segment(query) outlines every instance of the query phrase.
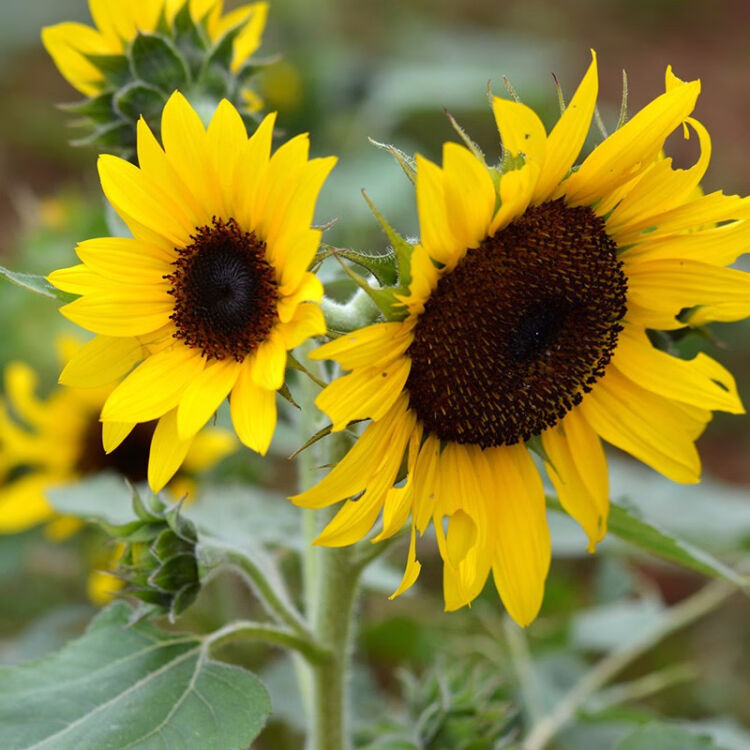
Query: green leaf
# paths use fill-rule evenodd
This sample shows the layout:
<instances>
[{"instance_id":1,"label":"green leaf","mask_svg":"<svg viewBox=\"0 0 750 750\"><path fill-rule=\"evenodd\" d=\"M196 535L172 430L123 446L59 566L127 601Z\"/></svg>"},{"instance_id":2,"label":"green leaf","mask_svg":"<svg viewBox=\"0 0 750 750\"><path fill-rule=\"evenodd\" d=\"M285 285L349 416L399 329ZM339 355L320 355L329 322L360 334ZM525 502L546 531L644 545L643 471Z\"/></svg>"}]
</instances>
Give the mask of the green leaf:
<instances>
[{"instance_id":1,"label":"green leaf","mask_svg":"<svg viewBox=\"0 0 750 750\"><path fill-rule=\"evenodd\" d=\"M651 748L662 750L722 750L710 738L694 734L682 728L659 722L654 722L641 727L617 744L615 750L644 750Z\"/></svg>"},{"instance_id":2,"label":"green leaf","mask_svg":"<svg viewBox=\"0 0 750 750\"><path fill-rule=\"evenodd\" d=\"M743 589L748 586L749 581L721 562L709 553L645 520L640 517L637 510L612 501L610 505L608 528L610 533L652 554L676 564L696 571L707 576L725 579ZM557 499L548 498L547 503L550 508L559 512L565 512Z\"/></svg>"},{"instance_id":3,"label":"green leaf","mask_svg":"<svg viewBox=\"0 0 750 750\"><path fill-rule=\"evenodd\" d=\"M0 746L5 750L117 750L136 747L140 750L245 750L262 729L271 710L267 692L255 676L243 669L210 659L206 642L198 636L168 634L145 622L128 627L134 613L130 607L119 601L100 613L83 636L50 657L19 667L0 670Z\"/></svg>"},{"instance_id":4,"label":"green leaf","mask_svg":"<svg viewBox=\"0 0 750 750\"><path fill-rule=\"evenodd\" d=\"M140 32L134 41L131 48L130 57L133 74L137 79L157 87L168 95L177 89L184 89L189 80L189 73L187 65L172 42L165 37L157 34L149 34Z\"/></svg>"},{"instance_id":5,"label":"green leaf","mask_svg":"<svg viewBox=\"0 0 750 750\"><path fill-rule=\"evenodd\" d=\"M142 115L148 122L158 122L160 114L165 103L165 96L159 89L144 83L132 82L116 92L113 98L113 105L116 111L124 118L136 122Z\"/></svg>"},{"instance_id":6,"label":"green leaf","mask_svg":"<svg viewBox=\"0 0 750 750\"><path fill-rule=\"evenodd\" d=\"M12 271L4 267L0 266L0 277L4 278L8 281L18 286L40 295L54 299L64 303L72 302L77 296L59 290L47 281L43 276Z\"/></svg>"}]
</instances>

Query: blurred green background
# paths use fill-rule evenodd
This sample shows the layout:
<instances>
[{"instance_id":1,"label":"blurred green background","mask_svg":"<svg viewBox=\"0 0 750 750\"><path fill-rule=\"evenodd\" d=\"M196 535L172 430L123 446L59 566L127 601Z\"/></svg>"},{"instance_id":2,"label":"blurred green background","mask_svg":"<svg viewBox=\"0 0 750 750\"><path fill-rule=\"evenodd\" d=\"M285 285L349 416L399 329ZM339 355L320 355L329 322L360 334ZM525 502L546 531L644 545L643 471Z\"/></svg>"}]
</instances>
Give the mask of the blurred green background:
<instances>
[{"instance_id":1,"label":"blurred green background","mask_svg":"<svg viewBox=\"0 0 750 750\"><path fill-rule=\"evenodd\" d=\"M418 233L413 189L389 155L369 144L368 137L437 159L443 140L456 139L443 110L449 110L492 159L499 156L499 143L486 97L487 86L501 94L504 76L549 125L558 111L552 72L569 97L589 63L591 47L599 54L601 116L613 128L619 111L623 68L627 71L631 114L661 92L667 63L684 79L701 77L703 90L695 115L709 127L715 151L703 188L744 194L750 191L750 149L746 148L750 107L749 3L735 0L465 0L459 3L446 0L273 0L260 56L283 55L260 79L261 92L287 134L309 130L315 155L338 154L340 161L322 194L318 219L339 221L325 237L329 243L376 251L386 243L360 194L363 187L395 227L408 236ZM74 242L106 232L93 152L68 147L67 115L54 105L77 99L41 48L39 28L63 20L91 21L84 0L0 2L0 263L19 271L42 273L74 262ZM614 543L593 559L585 554L581 535L568 524L554 522L556 559L541 619L528 631L532 649L551 695L568 684L596 654L622 641L703 584L699 577L638 556ZM637 678L669 665L690 665L683 678L625 708L600 712L562 737L562 748L606 750L635 723L658 714L715 726L728 750L750 747L750 667L749 602L736 595L726 606L639 660L626 677ZM359 616L358 652L366 665L352 689L361 694L360 716L378 716L386 706L403 706L395 670L404 664L420 674L437 658L478 654L502 664L500 604L489 589L472 610L446 616L441 611L439 565L428 557L416 595L390 603L383 593L396 587L401 571L381 566ZM699 443L708 474L717 480L686 491L615 456L612 493L637 503L662 524L734 561L747 556L750 540L750 418L717 416ZM44 653L78 631L91 611L85 600L82 541L54 547L33 533L0 539L0 661L17 661ZM0 365L21 358L41 370L43 387L51 388L57 375L52 340L65 326L53 303L3 283L0 287ZM290 694L288 664L257 652L249 661L264 668L278 715L259 747L299 747L298 707L283 702ZM715 325L713 343L689 337L682 343L686 354L703 347L734 371L746 403L750 401L750 324ZM192 626L211 627L219 612L253 612L236 580L220 579L211 586L189 617ZM288 439L263 470L263 482L287 489L294 471L282 460ZM696 144L674 136L667 145L679 165L693 163Z\"/></svg>"}]
</instances>

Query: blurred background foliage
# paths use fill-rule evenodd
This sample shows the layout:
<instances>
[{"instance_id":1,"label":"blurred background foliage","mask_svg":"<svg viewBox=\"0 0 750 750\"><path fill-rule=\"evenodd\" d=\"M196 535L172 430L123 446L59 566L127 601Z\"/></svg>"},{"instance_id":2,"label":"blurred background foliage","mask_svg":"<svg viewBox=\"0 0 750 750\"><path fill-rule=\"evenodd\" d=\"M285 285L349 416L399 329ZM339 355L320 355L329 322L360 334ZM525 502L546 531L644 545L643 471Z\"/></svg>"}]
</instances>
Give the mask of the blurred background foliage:
<instances>
[{"instance_id":1,"label":"blurred background foliage","mask_svg":"<svg viewBox=\"0 0 750 750\"><path fill-rule=\"evenodd\" d=\"M368 137L438 160L442 141L456 138L443 111L449 110L493 160L500 148L486 96L487 86L501 94L504 76L549 125L558 111L551 72L569 96L587 66L592 46L600 53L600 114L613 128L620 105L622 68L628 71L630 113L661 92L667 63L683 78L701 77L704 89L696 113L712 133L714 152L704 189L750 192L750 150L746 147L750 73L747 40L750 6L740 0L465 0L459 3L442 0L273 0L261 56L282 55L262 74L261 92L287 135L309 130L315 155L336 153L341 159L321 197L319 221L339 220L325 237L332 244L377 252L385 242L360 193L362 187L396 228L408 236L418 233L413 189L390 156L369 143ZM528 716L551 705L597 657L658 625L667 608L697 591L705 582L698 576L639 555L608 539L594 558L586 555L583 535L565 519L553 517L555 555L543 611L524 642L535 677L530 694L519 689L513 649L495 592L489 591L468 611L442 613L439 562L426 555L422 577L414 594L389 603L385 595L397 586L401 571L384 562L372 569L359 617L357 648L361 666L352 685L362 747L439 749L504 747ZM45 54L38 37L41 26L64 20L90 21L84 0L38 0L0 3L0 263L19 271L42 273L74 262L74 242L106 233L103 201L96 177L94 152L69 148L68 116L53 105L76 99ZM559 738L560 748L609 750L638 725L660 715L712 734L721 748L745 750L750 746L750 604L738 593L706 617L667 638L628 667L617 687L596 693L577 722ZM747 557L750 546L750 418L717 416L699 443L709 479L698 487L681 488L616 455L613 461L613 496L626 498L659 524L735 563ZM14 663L42 655L79 632L93 611L85 596L86 569L101 551L101 536L93 529L53 545L40 530L0 538L0 662ZM283 565L294 575L298 558L282 549L294 538L295 513L279 498L294 485L294 468L285 458L298 446L295 436L282 429L274 442L274 455L263 463L245 451L228 459L212 476L265 486L265 494L249 499L207 488L204 511L233 519L245 509L262 517ZM52 389L57 373L53 336L67 328L54 303L4 283L0 289L0 365L21 358L41 373L41 389ZM274 719L256 746L281 750L300 747L300 710L294 694L292 664L263 648L231 648L225 656L260 670L273 695ZM254 605L237 579L222 575L211 582L179 624L203 630L219 626L230 616L253 616ZM736 374L745 403L750 402L750 323L714 326L711 341L692 334L680 343L685 356L702 348L721 359ZM695 144L674 136L668 145L680 165L693 161ZM392 557L400 568L404 549Z\"/></svg>"}]
</instances>

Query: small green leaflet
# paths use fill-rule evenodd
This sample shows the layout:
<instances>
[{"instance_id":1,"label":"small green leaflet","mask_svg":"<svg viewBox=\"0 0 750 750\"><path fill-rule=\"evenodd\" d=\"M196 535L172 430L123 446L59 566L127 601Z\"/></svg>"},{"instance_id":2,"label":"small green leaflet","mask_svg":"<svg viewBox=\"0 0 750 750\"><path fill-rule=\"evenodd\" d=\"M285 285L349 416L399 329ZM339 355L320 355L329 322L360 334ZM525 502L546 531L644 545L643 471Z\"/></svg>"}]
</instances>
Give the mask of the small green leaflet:
<instances>
[{"instance_id":1,"label":"small green leaflet","mask_svg":"<svg viewBox=\"0 0 750 750\"><path fill-rule=\"evenodd\" d=\"M686 567L708 576L724 579L743 589L747 589L750 582L709 553L682 539L639 517L636 511L612 501L610 505L608 532L617 537L636 546L645 551L681 566ZM558 499L547 497L547 505L550 509L565 513Z\"/></svg>"},{"instance_id":2,"label":"small green leaflet","mask_svg":"<svg viewBox=\"0 0 750 750\"><path fill-rule=\"evenodd\" d=\"M38 275L11 271L4 267L0 266L0 277L4 278L10 282L18 286L45 297L53 298L65 303L69 302L77 298L76 296L57 289L42 276Z\"/></svg>"},{"instance_id":3,"label":"small green leaflet","mask_svg":"<svg viewBox=\"0 0 750 750\"><path fill-rule=\"evenodd\" d=\"M83 635L53 655L27 665L0 670L0 746L5 750L123 750L136 747L140 750L245 750L261 730L271 710L266 690L254 675L243 669L210 659L206 642L197 636L166 634L145 621L128 628L134 610L120 601L102 610Z\"/></svg>"}]
</instances>

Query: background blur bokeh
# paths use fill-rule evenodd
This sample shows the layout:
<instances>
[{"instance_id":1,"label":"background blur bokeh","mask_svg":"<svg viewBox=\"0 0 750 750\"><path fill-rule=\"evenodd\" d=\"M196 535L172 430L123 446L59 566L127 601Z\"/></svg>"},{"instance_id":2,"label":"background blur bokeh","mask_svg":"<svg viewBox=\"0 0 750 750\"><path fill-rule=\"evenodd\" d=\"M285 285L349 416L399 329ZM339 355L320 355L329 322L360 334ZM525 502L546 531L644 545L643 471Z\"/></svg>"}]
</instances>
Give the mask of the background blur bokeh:
<instances>
[{"instance_id":1,"label":"background blur bokeh","mask_svg":"<svg viewBox=\"0 0 750 750\"><path fill-rule=\"evenodd\" d=\"M261 56L283 55L260 78L261 92L287 134L309 130L315 155L335 153L341 159L322 195L319 220L339 219L326 237L329 243L376 251L386 243L360 194L362 187L396 228L409 236L418 233L413 189L389 155L368 142L368 137L437 159L443 140L456 139L443 110L449 110L493 160L500 148L487 100L487 86L501 94L506 75L523 99L551 123L558 111L552 72L569 97L589 63L591 47L599 53L600 111L605 125L612 129L619 113L623 68L627 71L631 114L661 92L668 63L682 79L701 78L703 91L695 114L711 131L714 150L704 189L750 193L750 150L747 145L750 110L749 4L743 0L449 0L273 0ZM92 151L69 148L68 116L54 105L77 98L42 50L39 28L63 20L91 21L84 0L2 1L0 16L0 265L38 274L74 262L74 242L107 232ZM589 558L571 526L556 524L556 560L542 616L529 635L552 691L578 675L587 658L610 646L701 585L699 577L618 550ZM719 726L725 748L750 748L750 689L750 638L747 600L737 596L720 610L636 663L631 678L674 663L692 665L688 677L640 702L639 707L575 728L563 738L563 747L605 749L633 722L655 713ZM750 549L750 418L718 415L699 443L707 471L717 481L685 491L617 458L614 467L614 491L652 512L658 521L736 561ZM390 603L380 590L367 598L360 619L359 652L368 666L358 680L374 714L399 696L394 669L405 664L419 673L441 653L485 651L501 612L492 591L469 612L441 615L438 566L428 563L417 595ZM79 630L91 610L85 599L80 541L51 546L38 532L0 538L0 661L17 661L42 654ZM53 303L0 281L0 366L16 358L29 362L42 373L42 388L52 388L58 366L51 343L57 331L67 330ZM701 347L718 357L736 374L745 403L750 403L750 323L714 326L712 343L691 335L682 344L687 355ZM268 748L298 747L295 707L276 700L277 719L264 740ZM281 459L264 467L262 479L283 489L290 487L292 471ZM218 582L204 595L230 608L241 590L232 579ZM266 664L266 678L277 697L290 694L283 686L289 671L280 661ZM674 136L667 145L679 164L693 163L696 143ZM212 624L210 606L189 615L207 627ZM400 574L384 568L382 587L394 589Z\"/></svg>"}]
</instances>

